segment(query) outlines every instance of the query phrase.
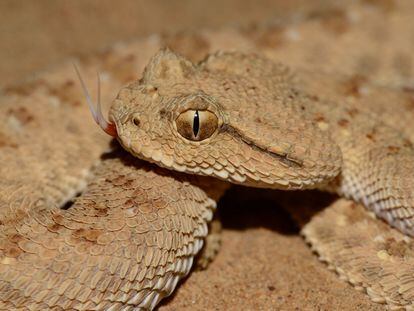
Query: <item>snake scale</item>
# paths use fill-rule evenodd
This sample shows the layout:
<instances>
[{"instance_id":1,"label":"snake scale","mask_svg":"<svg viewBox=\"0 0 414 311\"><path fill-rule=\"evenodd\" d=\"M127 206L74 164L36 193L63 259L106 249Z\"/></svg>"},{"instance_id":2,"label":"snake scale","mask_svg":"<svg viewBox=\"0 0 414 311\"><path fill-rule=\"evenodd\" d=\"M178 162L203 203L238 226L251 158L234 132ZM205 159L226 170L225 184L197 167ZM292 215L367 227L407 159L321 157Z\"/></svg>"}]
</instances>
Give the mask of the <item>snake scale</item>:
<instances>
[{"instance_id":1,"label":"snake scale","mask_svg":"<svg viewBox=\"0 0 414 311\"><path fill-rule=\"evenodd\" d=\"M108 123L99 117L99 123L136 157L122 150L94 126L69 62L43 73L17 86L3 89L0 100L0 156L1 166L0 200L0 309L33 310L119 310L152 309L175 289L178 281L190 271L194 257L202 248L217 200L227 186L210 177L248 186L281 189L315 188L335 192L354 201L339 200L303 225L302 233L322 259L345 279L366 292L376 302L386 303L392 308L413 308L414 278L412 274L413 196L413 92L410 84L414 27L410 18L414 9L408 1L398 1L392 9L378 5L352 5L342 11L310 18L284 26L274 25L243 30L202 31L180 40L179 50L189 58L161 48L166 45L174 47L174 38L152 37L116 47L79 62L88 86L98 69L102 74L102 102L112 102ZM217 50L235 50L239 51L212 53L200 63L190 60ZM386 222L375 219L355 202L359 202ZM294 215L300 223L304 215Z\"/></svg>"}]
</instances>

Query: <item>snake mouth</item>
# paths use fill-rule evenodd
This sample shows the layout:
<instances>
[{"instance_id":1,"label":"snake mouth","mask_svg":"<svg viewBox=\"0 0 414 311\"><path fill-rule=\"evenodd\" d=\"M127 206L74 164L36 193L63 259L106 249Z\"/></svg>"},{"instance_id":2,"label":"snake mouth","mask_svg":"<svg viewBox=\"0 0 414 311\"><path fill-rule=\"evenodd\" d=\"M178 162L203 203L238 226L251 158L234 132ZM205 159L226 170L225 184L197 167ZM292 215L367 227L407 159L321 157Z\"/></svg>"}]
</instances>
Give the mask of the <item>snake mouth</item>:
<instances>
[{"instance_id":1,"label":"snake mouth","mask_svg":"<svg viewBox=\"0 0 414 311\"><path fill-rule=\"evenodd\" d=\"M103 127L100 125L104 132L113 137L117 137L117 129L115 123L112 123L108 122L108 124L104 127Z\"/></svg>"},{"instance_id":2,"label":"snake mouth","mask_svg":"<svg viewBox=\"0 0 414 311\"><path fill-rule=\"evenodd\" d=\"M290 167L297 168L302 168L304 165L303 160L294 157L287 152L281 153L283 152L276 152L267 148L261 144L256 141L255 139L248 137L242 133L236 128L228 124L226 124L221 127L221 131L225 132L232 136L232 137L236 138L246 144L251 148L260 152L265 153L281 162Z\"/></svg>"}]
</instances>

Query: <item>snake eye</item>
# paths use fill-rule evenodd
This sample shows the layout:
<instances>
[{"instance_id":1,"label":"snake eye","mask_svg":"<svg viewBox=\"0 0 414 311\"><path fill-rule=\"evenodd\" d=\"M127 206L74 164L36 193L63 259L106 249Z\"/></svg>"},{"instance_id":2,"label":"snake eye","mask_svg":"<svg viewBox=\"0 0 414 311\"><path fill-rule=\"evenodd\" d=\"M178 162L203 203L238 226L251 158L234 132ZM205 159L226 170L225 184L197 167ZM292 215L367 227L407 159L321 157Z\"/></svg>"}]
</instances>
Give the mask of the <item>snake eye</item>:
<instances>
[{"instance_id":1,"label":"snake eye","mask_svg":"<svg viewBox=\"0 0 414 311\"><path fill-rule=\"evenodd\" d=\"M218 126L218 120L217 116L213 113L209 111L205 110L187 110L179 115L175 121L176 123L177 129L180 135L189 140L196 141L201 141L208 138L217 130Z\"/></svg>"}]
</instances>

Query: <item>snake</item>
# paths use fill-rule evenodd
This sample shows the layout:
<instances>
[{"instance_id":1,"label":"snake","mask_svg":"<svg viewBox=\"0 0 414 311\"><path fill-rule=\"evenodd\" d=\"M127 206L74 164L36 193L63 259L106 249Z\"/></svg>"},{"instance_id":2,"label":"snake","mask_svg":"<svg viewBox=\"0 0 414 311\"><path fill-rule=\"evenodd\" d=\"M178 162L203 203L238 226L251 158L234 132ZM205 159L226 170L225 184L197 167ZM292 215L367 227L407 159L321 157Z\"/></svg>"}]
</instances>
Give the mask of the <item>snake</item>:
<instances>
[{"instance_id":1,"label":"snake","mask_svg":"<svg viewBox=\"0 0 414 311\"><path fill-rule=\"evenodd\" d=\"M260 188L290 190L317 189L333 192L352 201L341 199L304 225L302 232L315 251L344 278L367 293L374 301L386 303L392 307L412 307L412 283L410 258L413 232L413 199L411 194L413 163L413 136L410 88L401 86L405 79L394 79L386 86L381 72L368 78L325 70L302 66L292 69L288 59L283 63L266 49L250 51L253 39L229 30L202 34L224 50L239 38L240 51L212 53L201 62L196 63L168 49L158 51L162 43L151 38L115 48L82 62L91 80L93 68L100 67L104 71L102 85L97 85L98 105L92 108L94 119L109 136L99 133L82 103L81 94L73 79L73 69L66 63L18 86L4 90L1 98L0 157L2 162L0 193L0 305L2 309L31 310L127 310L154 309L163 298L171 294L180 280L190 272L195 257L202 249L217 201L230 183ZM100 97L108 100L118 91L110 107L108 121L102 115ZM130 77L136 66L143 71L142 78ZM361 203L379 219L375 219L357 203ZM345 55L347 63L359 58ZM360 55L373 46L367 43ZM367 42L373 37L367 30ZM234 41L222 42L223 36ZM154 54L144 67L144 60Z\"/></svg>"}]
</instances>

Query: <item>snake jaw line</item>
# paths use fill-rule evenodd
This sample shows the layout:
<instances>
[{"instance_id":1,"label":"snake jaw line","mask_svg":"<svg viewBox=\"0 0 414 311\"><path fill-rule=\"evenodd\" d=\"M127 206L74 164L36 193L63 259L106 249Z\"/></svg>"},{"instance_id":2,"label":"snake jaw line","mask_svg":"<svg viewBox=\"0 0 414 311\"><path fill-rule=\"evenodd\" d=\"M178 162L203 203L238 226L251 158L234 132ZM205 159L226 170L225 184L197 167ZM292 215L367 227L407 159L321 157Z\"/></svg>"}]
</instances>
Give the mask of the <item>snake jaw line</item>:
<instances>
[{"instance_id":1,"label":"snake jaw line","mask_svg":"<svg viewBox=\"0 0 414 311\"><path fill-rule=\"evenodd\" d=\"M97 95L98 101L97 99L96 111L94 107L95 105L93 102L85 84L79 71L76 65L74 63L73 65L79 80L90 111L95 121L101 128L104 132L113 137L117 137L117 129L115 123L107 121L102 114L101 103L100 96L101 98L100 83L100 77L98 72L97 75Z\"/></svg>"}]
</instances>

